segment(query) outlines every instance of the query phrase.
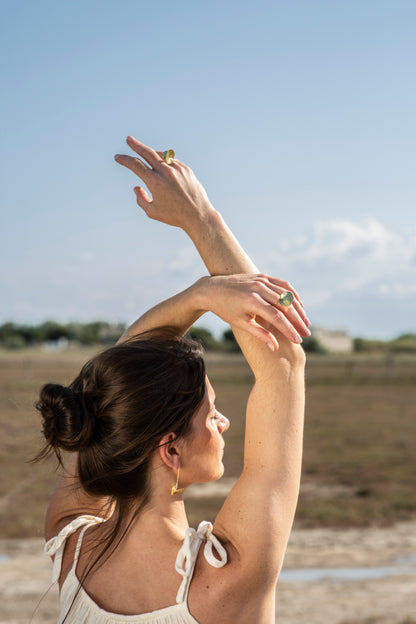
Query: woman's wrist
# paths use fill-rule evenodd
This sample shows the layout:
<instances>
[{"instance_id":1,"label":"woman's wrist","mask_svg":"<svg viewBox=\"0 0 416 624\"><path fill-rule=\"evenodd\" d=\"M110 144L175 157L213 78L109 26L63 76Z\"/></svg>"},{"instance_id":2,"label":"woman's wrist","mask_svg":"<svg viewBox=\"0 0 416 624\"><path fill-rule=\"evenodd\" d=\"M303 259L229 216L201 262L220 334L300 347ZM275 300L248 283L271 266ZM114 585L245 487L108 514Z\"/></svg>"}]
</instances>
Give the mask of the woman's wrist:
<instances>
[{"instance_id":1,"label":"woman's wrist","mask_svg":"<svg viewBox=\"0 0 416 624\"><path fill-rule=\"evenodd\" d=\"M210 304L209 306L210 298L209 294L210 292L210 285L212 278L209 276L203 276L196 281L190 288L192 295L192 307L195 314L199 314L201 316L210 310Z\"/></svg>"},{"instance_id":2,"label":"woman's wrist","mask_svg":"<svg viewBox=\"0 0 416 624\"><path fill-rule=\"evenodd\" d=\"M224 225L224 222L220 214L212 205L209 201L200 209L191 214L182 228L185 232L193 241L197 240L201 235L206 234L211 230L216 230Z\"/></svg>"}]
</instances>

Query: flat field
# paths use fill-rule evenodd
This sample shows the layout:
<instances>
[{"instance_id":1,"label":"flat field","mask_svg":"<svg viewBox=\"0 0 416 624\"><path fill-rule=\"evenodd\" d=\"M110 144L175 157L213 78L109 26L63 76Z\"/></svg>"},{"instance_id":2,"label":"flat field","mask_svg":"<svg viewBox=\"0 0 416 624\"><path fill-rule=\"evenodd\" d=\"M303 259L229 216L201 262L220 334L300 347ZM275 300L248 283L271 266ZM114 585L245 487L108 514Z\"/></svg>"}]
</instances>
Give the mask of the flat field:
<instances>
[{"instance_id":1,"label":"flat field","mask_svg":"<svg viewBox=\"0 0 416 624\"><path fill-rule=\"evenodd\" d=\"M383 526L416 518L416 357L400 356L396 357L352 355L343 357L327 356L309 356L307 366L307 399L303 475L300 499L295 523L299 527L346 527ZM72 349L62 352L48 352L40 350L0 351L0 528L0 537L42 537L43 519L48 499L57 477L53 460L34 465L27 462L38 452L42 442L39 416L33 407L39 387L46 382L69 383L84 362L95 353L94 349ZM217 407L231 419L231 426L226 435L225 476L230 483L241 472L245 407L252 383L251 373L241 356L207 354L208 372L217 393ZM213 496L189 499L190 521L214 518L224 495L214 491Z\"/></svg>"}]
</instances>

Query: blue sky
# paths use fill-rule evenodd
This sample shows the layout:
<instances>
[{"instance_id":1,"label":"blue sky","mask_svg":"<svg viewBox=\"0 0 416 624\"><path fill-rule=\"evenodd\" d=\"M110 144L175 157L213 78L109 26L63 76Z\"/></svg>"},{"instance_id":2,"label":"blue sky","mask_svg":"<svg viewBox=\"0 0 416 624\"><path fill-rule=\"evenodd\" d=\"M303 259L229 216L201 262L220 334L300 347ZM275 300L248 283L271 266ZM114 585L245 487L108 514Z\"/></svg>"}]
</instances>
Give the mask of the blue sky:
<instances>
[{"instance_id":1,"label":"blue sky","mask_svg":"<svg viewBox=\"0 0 416 624\"><path fill-rule=\"evenodd\" d=\"M415 134L416 87L414 82L416 3L411 0L295 1L221 2L59 1L0 3L1 97L1 143L0 321L34 323L51 318L61 321L101 319L129 322L149 307L206 272L183 232L147 220L134 201L134 176L113 161L113 154L126 152L125 138L129 133L160 150L173 146L179 159L190 164L208 190L208 194L262 270L294 282L302 294L310 318L316 325L347 329L354 335L389 338L416 329L416 229ZM224 327L208 315L200 323L216 330Z\"/></svg>"}]
</instances>

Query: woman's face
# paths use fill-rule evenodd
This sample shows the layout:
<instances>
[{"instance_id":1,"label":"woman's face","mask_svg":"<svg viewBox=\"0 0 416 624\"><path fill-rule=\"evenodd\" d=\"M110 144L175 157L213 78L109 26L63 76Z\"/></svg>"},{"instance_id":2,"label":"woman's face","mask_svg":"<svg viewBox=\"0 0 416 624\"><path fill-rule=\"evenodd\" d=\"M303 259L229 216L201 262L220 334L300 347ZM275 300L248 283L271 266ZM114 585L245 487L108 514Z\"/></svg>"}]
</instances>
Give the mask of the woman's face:
<instances>
[{"instance_id":1,"label":"woman's face","mask_svg":"<svg viewBox=\"0 0 416 624\"><path fill-rule=\"evenodd\" d=\"M206 389L204 398L193 419L191 432L187 438L186 451L186 459L189 473L192 477L192 482L197 483L212 481L218 479L223 475L224 469L222 461L225 443L222 434L228 429L230 424L228 419L217 411L215 407L215 393L207 377L206 379Z\"/></svg>"}]
</instances>

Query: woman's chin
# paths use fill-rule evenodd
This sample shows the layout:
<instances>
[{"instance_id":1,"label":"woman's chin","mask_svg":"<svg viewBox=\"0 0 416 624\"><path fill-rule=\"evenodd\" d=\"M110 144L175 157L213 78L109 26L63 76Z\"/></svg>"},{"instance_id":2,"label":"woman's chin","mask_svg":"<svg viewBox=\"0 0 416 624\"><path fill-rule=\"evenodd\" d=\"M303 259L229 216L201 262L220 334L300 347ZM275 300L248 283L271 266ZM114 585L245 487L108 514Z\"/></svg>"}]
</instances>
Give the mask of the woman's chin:
<instances>
[{"instance_id":1,"label":"woman's chin","mask_svg":"<svg viewBox=\"0 0 416 624\"><path fill-rule=\"evenodd\" d=\"M206 472L204 476L201 475L200 477L196 479L193 483L206 483L213 482L219 480L223 476L224 472L224 466L222 460L217 467L210 472Z\"/></svg>"},{"instance_id":2,"label":"woman's chin","mask_svg":"<svg viewBox=\"0 0 416 624\"><path fill-rule=\"evenodd\" d=\"M219 479L223 476L224 472L224 466L222 462L221 461L221 465L216 475L211 480L211 481L215 481Z\"/></svg>"}]
</instances>

